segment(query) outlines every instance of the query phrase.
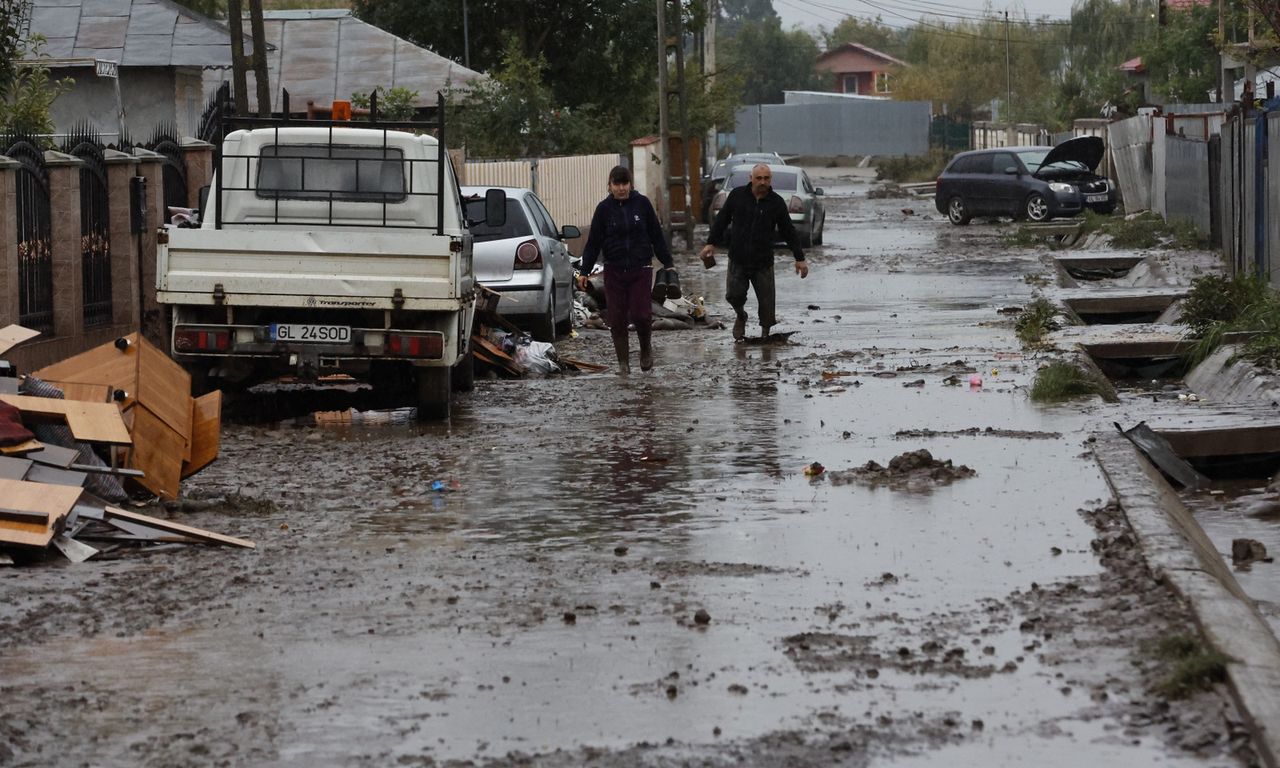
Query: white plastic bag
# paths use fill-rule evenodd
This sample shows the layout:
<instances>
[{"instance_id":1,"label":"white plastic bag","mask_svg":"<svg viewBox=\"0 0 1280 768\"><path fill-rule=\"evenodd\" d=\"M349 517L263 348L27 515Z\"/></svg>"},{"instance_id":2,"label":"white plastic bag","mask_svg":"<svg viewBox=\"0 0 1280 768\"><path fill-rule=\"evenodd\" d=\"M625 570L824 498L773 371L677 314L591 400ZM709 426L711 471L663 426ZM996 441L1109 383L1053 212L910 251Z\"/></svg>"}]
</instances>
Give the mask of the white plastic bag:
<instances>
[{"instance_id":1,"label":"white plastic bag","mask_svg":"<svg viewBox=\"0 0 1280 768\"><path fill-rule=\"evenodd\" d=\"M518 346L513 356L514 362L528 373L542 375L559 371L560 367L554 360L555 353L554 346L550 343L535 341L531 341L527 344Z\"/></svg>"}]
</instances>

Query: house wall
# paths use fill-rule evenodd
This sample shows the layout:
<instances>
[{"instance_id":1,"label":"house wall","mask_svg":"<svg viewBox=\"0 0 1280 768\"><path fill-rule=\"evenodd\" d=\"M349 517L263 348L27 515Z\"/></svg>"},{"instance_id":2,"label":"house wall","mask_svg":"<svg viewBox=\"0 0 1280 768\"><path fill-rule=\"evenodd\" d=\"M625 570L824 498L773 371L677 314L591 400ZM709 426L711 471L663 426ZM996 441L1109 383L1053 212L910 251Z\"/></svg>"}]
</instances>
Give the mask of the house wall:
<instances>
[{"instance_id":1,"label":"house wall","mask_svg":"<svg viewBox=\"0 0 1280 768\"><path fill-rule=\"evenodd\" d=\"M202 77L199 68L135 67L121 67L119 83L119 98L124 107L126 127L135 141L145 140L158 124L167 123L174 125L179 135L190 135L195 132L204 104ZM56 132L63 134L86 121L109 143L116 143L118 133L116 80L96 77L89 67L60 69L53 74L75 78L72 87L52 103L51 112Z\"/></svg>"}]
</instances>

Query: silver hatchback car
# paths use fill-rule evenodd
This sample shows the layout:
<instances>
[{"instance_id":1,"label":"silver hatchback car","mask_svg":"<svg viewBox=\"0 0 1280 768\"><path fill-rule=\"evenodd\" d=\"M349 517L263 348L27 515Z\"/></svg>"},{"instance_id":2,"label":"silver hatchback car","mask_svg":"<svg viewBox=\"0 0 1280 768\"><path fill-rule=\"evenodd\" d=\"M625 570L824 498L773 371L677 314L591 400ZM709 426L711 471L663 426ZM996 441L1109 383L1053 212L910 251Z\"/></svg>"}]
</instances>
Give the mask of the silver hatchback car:
<instances>
[{"instance_id":1,"label":"silver hatchback car","mask_svg":"<svg viewBox=\"0 0 1280 768\"><path fill-rule=\"evenodd\" d=\"M549 342L571 330L573 299L571 255L565 241L579 237L581 231L571 224L559 229L542 201L528 188L502 188L507 198L505 223L498 228L484 225L485 192L492 187L462 186L461 191L466 204L466 215L469 221L479 221L469 227L474 239L473 262L476 281L503 295L498 308L503 317L531 333L537 340Z\"/></svg>"},{"instance_id":2,"label":"silver hatchback car","mask_svg":"<svg viewBox=\"0 0 1280 768\"><path fill-rule=\"evenodd\" d=\"M802 247L808 247L822 244L825 221L825 205L822 198L824 193L822 187L815 187L803 168L778 164L768 164L772 177L772 187L787 203L791 219L799 235ZM732 169L721 189L712 201L710 213L712 220L723 206L730 190L749 183L753 165L738 165Z\"/></svg>"}]
</instances>

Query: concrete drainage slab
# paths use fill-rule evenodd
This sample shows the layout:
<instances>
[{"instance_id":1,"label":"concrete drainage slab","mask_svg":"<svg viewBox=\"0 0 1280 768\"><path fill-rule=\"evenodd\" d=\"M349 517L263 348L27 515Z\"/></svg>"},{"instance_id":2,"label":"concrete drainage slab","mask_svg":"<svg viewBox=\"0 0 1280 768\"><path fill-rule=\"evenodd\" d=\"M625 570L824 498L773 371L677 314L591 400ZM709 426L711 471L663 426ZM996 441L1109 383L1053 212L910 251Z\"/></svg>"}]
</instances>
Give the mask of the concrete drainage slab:
<instances>
[{"instance_id":1,"label":"concrete drainage slab","mask_svg":"<svg viewBox=\"0 0 1280 768\"><path fill-rule=\"evenodd\" d=\"M1126 277L1136 265L1144 261L1145 256L1134 254L1119 255L1099 254L1088 254L1084 255L1072 255L1054 256L1054 260L1059 272L1060 283L1068 287L1074 282L1091 282L1101 280L1116 279Z\"/></svg>"},{"instance_id":2,"label":"concrete drainage slab","mask_svg":"<svg viewBox=\"0 0 1280 768\"><path fill-rule=\"evenodd\" d=\"M1185 290L1173 291L1164 289L1126 291L1090 291L1072 292L1061 297L1060 301L1069 317L1079 325L1103 325L1145 323L1168 323L1172 319L1169 314L1176 302L1188 295Z\"/></svg>"}]
</instances>

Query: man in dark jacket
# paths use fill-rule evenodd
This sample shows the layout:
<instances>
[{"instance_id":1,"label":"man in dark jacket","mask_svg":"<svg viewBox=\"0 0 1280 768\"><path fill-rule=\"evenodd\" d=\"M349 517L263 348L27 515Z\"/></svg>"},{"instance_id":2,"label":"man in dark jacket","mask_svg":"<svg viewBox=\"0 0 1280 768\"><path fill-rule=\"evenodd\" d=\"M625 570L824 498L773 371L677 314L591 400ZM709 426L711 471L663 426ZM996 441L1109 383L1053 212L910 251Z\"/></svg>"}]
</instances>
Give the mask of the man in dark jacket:
<instances>
[{"instance_id":1,"label":"man in dark jacket","mask_svg":"<svg viewBox=\"0 0 1280 768\"><path fill-rule=\"evenodd\" d=\"M629 347L628 324L634 324L639 342L641 370L648 371L652 366L652 296L653 274L651 263L655 255L666 269L674 266L666 239L653 207L648 198L633 189L631 171L625 167L617 166L611 170L609 178L609 196L599 203L593 215L587 242L583 252L578 288L585 291L587 278L602 253L604 268L606 315L621 373L629 373Z\"/></svg>"},{"instance_id":2,"label":"man in dark jacket","mask_svg":"<svg viewBox=\"0 0 1280 768\"><path fill-rule=\"evenodd\" d=\"M736 316L732 336L737 341L744 338L747 315L744 309L749 285L753 288L757 299L762 338L767 337L776 320L775 310L776 296L773 268L774 260L773 244L779 236L787 243L795 257L795 271L802 279L808 276L808 267L785 201L771 187L772 172L767 164L753 166L750 183L733 189L712 224L707 243L699 254L704 262L713 256L716 246L723 245L727 229L729 262L726 283L726 300L734 309Z\"/></svg>"}]
</instances>

